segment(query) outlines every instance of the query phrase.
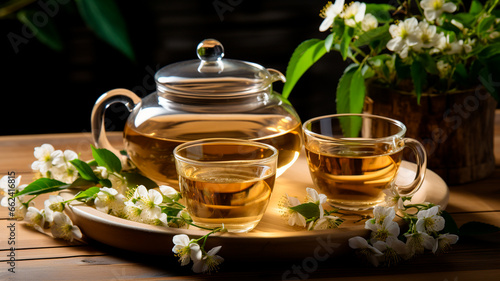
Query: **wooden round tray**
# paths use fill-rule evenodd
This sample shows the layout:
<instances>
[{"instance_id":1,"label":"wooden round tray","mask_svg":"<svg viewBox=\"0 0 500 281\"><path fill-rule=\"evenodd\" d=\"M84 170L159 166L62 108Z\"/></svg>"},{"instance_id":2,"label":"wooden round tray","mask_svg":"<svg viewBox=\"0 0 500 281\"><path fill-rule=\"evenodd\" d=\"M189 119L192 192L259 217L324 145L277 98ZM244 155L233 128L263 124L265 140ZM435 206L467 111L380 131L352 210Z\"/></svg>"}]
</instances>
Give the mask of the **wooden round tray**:
<instances>
[{"instance_id":1,"label":"wooden round tray","mask_svg":"<svg viewBox=\"0 0 500 281\"><path fill-rule=\"evenodd\" d=\"M206 248L207 250L214 246L223 245L219 254L224 257L230 257L234 259L254 257L265 258L288 258L313 257L316 255L327 256L342 255L348 248L347 241L352 236L369 236L369 231L364 229L364 221L359 221L359 215L346 216L346 221L337 229L310 231L301 228L288 226L285 220L279 214L278 201L286 193L292 196L297 196L302 202L306 195L305 187L313 187L304 152L282 176L277 179L271 200L266 212L258 226L248 233L237 234L231 233L216 234L209 237ZM67 211L74 223L80 227L85 237L89 238L114 247L137 252L158 255L172 255L172 237L177 234L186 234L192 238L196 238L208 233L193 227L186 229L167 228L134 222L108 215L88 206L75 204L70 206ZM444 209L448 202L449 193L446 183L434 172L427 170L425 181L420 189L413 197L412 203L427 202L438 204ZM407 182L414 177L414 163L402 162L397 181ZM368 210L362 214L371 214Z\"/></svg>"}]
</instances>

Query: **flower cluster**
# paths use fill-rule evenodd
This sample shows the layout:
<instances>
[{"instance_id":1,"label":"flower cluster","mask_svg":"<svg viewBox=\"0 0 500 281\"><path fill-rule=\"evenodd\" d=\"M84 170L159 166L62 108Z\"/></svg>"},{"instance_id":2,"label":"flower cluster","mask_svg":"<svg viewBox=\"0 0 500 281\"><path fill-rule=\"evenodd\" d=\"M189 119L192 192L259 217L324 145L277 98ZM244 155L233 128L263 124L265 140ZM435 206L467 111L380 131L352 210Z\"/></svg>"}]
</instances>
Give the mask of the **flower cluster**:
<instances>
[{"instance_id":1,"label":"flower cluster","mask_svg":"<svg viewBox=\"0 0 500 281\"><path fill-rule=\"evenodd\" d=\"M50 195L48 199L44 201L44 208L40 210L35 207L32 200L36 197L32 197L28 200L26 200L26 195L16 196L12 201L15 208L14 217L20 220L24 220L27 224L40 232L45 233L45 229L50 229L54 238L60 238L71 241L74 239L80 239L82 236L80 229L72 223L71 219L64 213L65 204L70 201L65 201L61 196L55 195ZM14 184L16 192L21 192L29 185L19 185L21 178L19 175ZM5 191L7 189L6 182L9 176L4 176L0 181L0 188ZM1 198L1 207L9 207L9 197L5 196Z\"/></svg>"},{"instance_id":2,"label":"flower cluster","mask_svg":"<svg viewBox=\"0 0 500 281\"><path fill-rule=\"evenodd\" d=\"M78 170L69 162L75 159L78 159L78 155L72 150L65 150L64 152L60 150L55 150L53 146L49 144L44 144L39 147L36 147L34 151L34 155L37 160L33 162L31 166L34 171L38 171L41 177L50 178L58 180L67 183L72 183L78 178Z\"/></svg>"},{"instance_id":3,"label":"flower cluster","mask_svg":"<svg viewBox=\"0 0 500 281\"><path fill-rule=\"evenodd\" d=\"M87 162L81 161L75 152L68 150L64 151L56 150L49 144L44 144L34 149L34 154L37 160L32 164L32 168L38 173L38 179L28 185L20 185L21 177L13 178L6 176L0 179L0 190L1 206L14 209L13 214L18 220L24 220L26 224L43 233L49 228L54 237L71 241L83 238L80 230L64 212L66 205L75 200L82 201L94 205L96 209L107 214L139 222L167 227L186 228L193 224L192 220L185 207L180 202L181 194L171 187L164 185L157 186L154 182L139 174L122 170L121 161L108 150L92 148L93 155L95 159ZM180 258L181 265L185 265L193 260L193 272L214 272L223 260L220 256L216 255L221 247L216 247L207 252L203 248L209 235L218 232L225 232L226 228L222 228L210 229L209 233L198 239L189 241L186 235L176 235L173 239L174 246L173 250ZM49 195L49 199L45 200L43 209L39 210L34 205L34 201L39 195L66 189L81 189L72 199L66 200L58 195ZM130 183L128 179L133 179L134 185ZM136 184L141 182L145 184Z\"/></svg>"},{"instance_id":4,"label":"flower cluster","mask_svg":"<svg viewBox=\"0 0 500 281\"><path fill-rule=\"evenodd\" d=\"M360 26L363 31L368 31L373 29L378 26L378 21L376 17L369 13L366 13L366 4L358 2L351 2L347 7L344 0L338 0L333 4L330 2L324 7L320 14L324 19L319 28L320 31L325 31L329 29L332 25L337 17L344 20L345 25L351 27L355 27Z\"/></svg>"},{"instance_id":5,"label":"flower cluster","mask_svg":"<svg viewBox=\"0 0 500 281\"><path fill-rule=\"evenodd\" d=\"M306 40L296 48L290 59L287 70L283 96L287 98L295 85L304 72L326 53L333 50L339 52L344 60L353 61L345 70L337 85L337 113L361 113L367 90L365 84L372 84L401 91L413 93L419 102L422 93L441 94L474 88L481 83L498 101L500 86L494 82L500 80L498 65L500 42L500 10L496 9L499 1L495 0L479 1L475 0L466 6L461 0L417 0L399 1L399 7L386 4L368 4L361 2L352 2L346 6L344 0L336 0L333 4L329 2L319 14L324 18L319 27L319 31L325 31L329 33L324 40L314 39Z\"/></svg>"},{"instance_id":6,"label":"flower cluster","mask_svg":"<svg viewBox=\"0 0 500 281\"><path fill-rule=\"evenodd\" d=\"M344 221L340 218L331 214L337 212L324 210L323 205L327 199L326 195L320 194L314 189L310 188L306 188L307 195L305 203L301 203L299 199L285 194L280 201L279 206L282 216L287 222L291 226L307 227L308 230L319 230L336 228Z\"/></svg>"},{"instance_id":7,"label":"flower cluster","mask_svg":"<svg viewBox=\"0 0 500 281\"><path fill-rule=\"evenodd\" d=\"M128 200L124 201L121 210L122 216L130 220L150 224L158 225L167 227L188 228L192 223L191 217L185 210L185 206L184 206L178 202L181 196L173 187L163 185L159 186L159 191L155 189L151 189L147 190L145 186L142 185L137 187Z\"/></svg>"},{"instance_id":8,"label":"flower cluster","mask_svg":"<svg viewBox=\"0 0 500 281\"><path fill-rule=\"evenodd\" d=\"M227 230L223 227L221 228L217 228L205 235L197 239L192 239L190 240L188 236L184 234L174 235L173 240L174 246L172 250L179 259L182 267L193 261L192 270L196 273L211 273L218 270L219 265L225 260L217 254L223 246L218 246L213 248L207 252L204 248L207 238L212 234L218 232L224 232ZM198 244L203 240L202 245Z\"/></svg>"},{"instance_id":9,"label":"flower cluster","mask_svg":"<svg viewBox=\"0 0 500 281\"><path fill-rule=\"evenodd\" d=\"M431 250L435 255L446 251L458 241L458 235L447 233L441 233L445 227L445 219L440 215L441 211L439 206L431 203L415 204L411 204L405 205L405 201L412 199L407 197L400 197L396 191L387 192L386 200L391 206L378 206L373 209L373 218L365 221L365 228L372 231L368 240L359 236L349 239L349 246L354 249L359 256L368 261L375 266L381 265L390 266L396 264L403 260L406 260L418 254L422 254L426 249ZM408 229L403 235L400 235L400 227L398 223L393 220L397 216L407 223ZM411 212L408 210L416 210L416 212Z\"/></svg>"}]
</instances>

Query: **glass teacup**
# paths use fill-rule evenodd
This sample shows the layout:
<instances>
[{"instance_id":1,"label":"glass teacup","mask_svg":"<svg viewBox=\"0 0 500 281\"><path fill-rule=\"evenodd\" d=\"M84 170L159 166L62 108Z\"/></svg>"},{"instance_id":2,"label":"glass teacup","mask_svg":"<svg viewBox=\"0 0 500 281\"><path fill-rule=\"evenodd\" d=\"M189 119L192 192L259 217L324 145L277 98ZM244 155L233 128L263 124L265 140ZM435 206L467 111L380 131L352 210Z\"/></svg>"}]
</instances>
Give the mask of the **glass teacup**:
<instances>
[{"instance_id":1,"label":"glass teacup","mask_svg":"<svg viewBox=\"0 0 500 281\"><path fill-rule=\"evenodd\" d=\"M230 139L204 139L196 141L188 142L176 147L174 153L181 194L186 201L186 206L195 224L209 228L221 227L223 223L229 232L247 232L254 228L262 217L267 207L274 185L276 175L278 151L273 146L248 140Z\"/></svg>"},{"instance_id":2,"label":"glass teacup","mask_svg":"<svg viewBox=\"0 0 500 281\"><path fill-rule=\"evenodd\" d=\"M371 208L383 202L385 197L384 189L395 188L401 196L409 196L413 194L420 188L425 176L427 158L423 145L413 139L404 137L406 130L405 125L399 121L384 117L365 114L339 114L317 117L306 121L303 126L305 147L310 172L317 190L327 195L329 204L337 208L353 210L362 210ZM410 148L416 156L417 169L415 178L412 183L404 186L395 186L395 179L402 160L403 151L405 147Z\"/></svg>"}]
</instances>

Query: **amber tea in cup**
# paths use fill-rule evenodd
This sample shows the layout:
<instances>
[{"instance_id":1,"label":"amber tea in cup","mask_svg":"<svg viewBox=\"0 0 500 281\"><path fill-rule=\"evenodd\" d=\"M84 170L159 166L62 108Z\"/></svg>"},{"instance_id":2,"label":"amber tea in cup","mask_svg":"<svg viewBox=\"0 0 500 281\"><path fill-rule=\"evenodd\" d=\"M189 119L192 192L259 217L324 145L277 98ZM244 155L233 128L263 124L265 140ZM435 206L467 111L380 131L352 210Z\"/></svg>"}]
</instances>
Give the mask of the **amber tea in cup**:
<instances>
[{"instance_id":1,"label":"amber tea in cup","mask_svg":"<svg viewBox=\"0 0 500 281\"><path fill-rule=\"evenodd\" d=\"M421 185L425 176L426 164L426 156L424 147L416 140L404 137L407 128L401 122L380 116L364 114L339 114L314 118L305 122L303 126L306 152L310 173L317 189L328 197L329 204L337 208L353 210L362 210L371 208L383 202L385 197L384 189L396 188L401 195L409 196L415 193ZM396 186L394 182L402 160L403 151L405 147L409 148L416 154L417 173L414 181L408 185L402 186Z\"/></svg>"},{"instance_id":2,"label":"amber tea in cup","mask_svg":"<svg viewBox=\"0 0 500 281\"><path fill-rule=\"evenodd\" d=\"M174 151L176 167L179 175L179 185L181 193L186 202L187 209L192 218L194 223L200 226L211 228L219 227L223 225L231 232L247 232L254 228L262 217L267 207L274 185L276 175L278 151L273 146L252 141L233 139L203 139L178 145Z\"/></svg>"}]
</instances>

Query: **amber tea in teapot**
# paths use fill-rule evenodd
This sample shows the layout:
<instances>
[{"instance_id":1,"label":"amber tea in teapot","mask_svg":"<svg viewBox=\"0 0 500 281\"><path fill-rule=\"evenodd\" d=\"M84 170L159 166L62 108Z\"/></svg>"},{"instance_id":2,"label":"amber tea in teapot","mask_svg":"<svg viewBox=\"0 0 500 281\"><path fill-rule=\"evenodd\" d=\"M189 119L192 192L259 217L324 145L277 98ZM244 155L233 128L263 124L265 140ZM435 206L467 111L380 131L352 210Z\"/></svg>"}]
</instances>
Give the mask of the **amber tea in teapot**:
<instances>
[{"instance_id":1,"label":"amber tea in teapot","mask_svg":"<svg viewBox=\"0 0 500 281\"><path fill-rule=\"evenodd\" d=\"M204 138L233 138L256 141L272 145L279 151L277 176L283 173L298 157L302 144L302 131L300 119L292 106L277 93L272 90L272 83L279 80L284 82L285 78L279 71L265 68L257 64L238 60L223 59L224 50L220 42L213 39L206 39L198 45L197 52L199 60L193 60L175 63L162 68L154 75L158 90L142 99L127 89L116 89L103 94L97 101L92 114L92 133L96 145L120 153L109 144L104 127L104 111L112 103L123 103L131 113L127 120L124 130L124 144L128 157L143 174L159 183L169 183L177 186L178 178L174 163L173 149L183 143Z\"/></svg>"},{"instance_id":2,"label":"amber tea in teapot","mask_svg":"<svg viewBox=\"0 0 500 281\"><path fill-rule=\"evenodd\" d=\"M279 116L210 115L199 121L199 116L194 115L190 117L185 116L153 118L137 129L131 128L130 124L126 124L124 132L125 146L131 160L146 174L155 181L175 183L177 178L175 170L175 164L172 153L176 146L185 142L205 138L219 137L224 138L235 138L252 140L272 145L279 151L277 175L283 173L298 157L301 147L301 124Z\"/></svg>"}]
</instances>

